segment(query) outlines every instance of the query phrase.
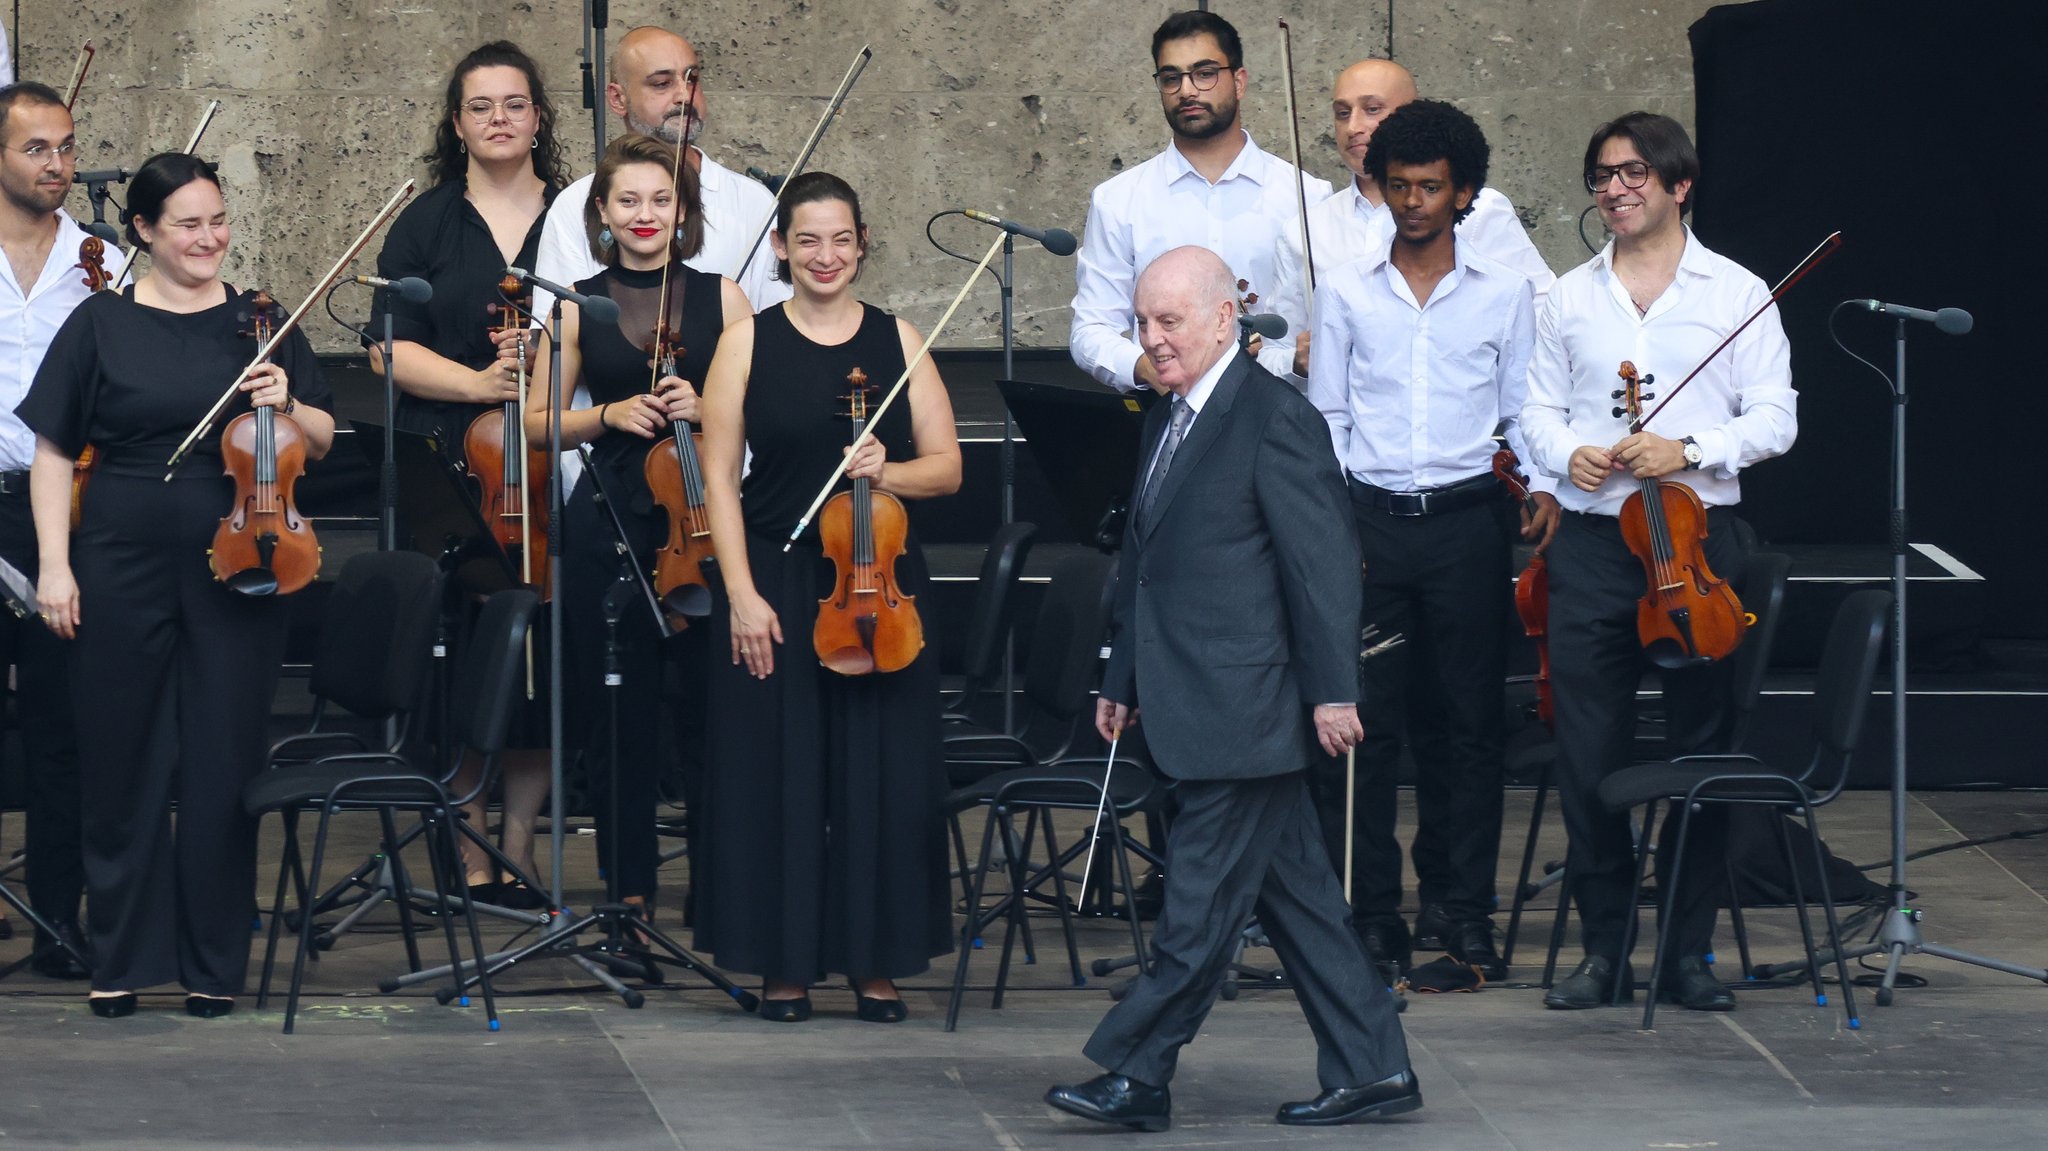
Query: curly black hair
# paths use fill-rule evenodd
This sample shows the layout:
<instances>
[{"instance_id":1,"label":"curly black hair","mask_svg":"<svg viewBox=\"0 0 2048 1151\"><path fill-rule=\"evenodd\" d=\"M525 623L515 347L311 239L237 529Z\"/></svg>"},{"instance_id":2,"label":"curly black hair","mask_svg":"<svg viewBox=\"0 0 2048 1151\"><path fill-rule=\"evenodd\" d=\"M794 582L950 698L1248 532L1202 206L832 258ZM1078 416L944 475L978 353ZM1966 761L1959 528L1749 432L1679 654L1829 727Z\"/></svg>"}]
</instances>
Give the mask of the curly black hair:
<instances>
[{"instance_id":1,"label":"curly black hair","mask_svg":"<svg viewBox=\"0 0 2048 1151\"><path fill-rule=\"evenodd\" d=\"M1486 181L1490 149L1481 129L1467 113L1448 103L1432 100L1416 100L1395 110L1373 130L1366 156L1367 174L1384 187L1389 163L1424 164L1447 159L1454 187L1471 189L1475 197ZM1456 213L1455 220L1460 222L1473 211L1471 203Z\"/></svg>"}]
</instances>

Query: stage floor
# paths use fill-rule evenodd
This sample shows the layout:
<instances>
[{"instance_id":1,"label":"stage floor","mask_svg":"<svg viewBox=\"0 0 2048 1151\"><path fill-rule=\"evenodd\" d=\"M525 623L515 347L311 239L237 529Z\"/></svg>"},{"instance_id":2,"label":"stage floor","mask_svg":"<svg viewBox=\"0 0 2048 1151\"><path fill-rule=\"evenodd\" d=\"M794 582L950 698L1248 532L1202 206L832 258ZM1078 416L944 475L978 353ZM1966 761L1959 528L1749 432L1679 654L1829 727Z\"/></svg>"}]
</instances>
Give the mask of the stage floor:
<instances>
[{"instance_id":1,"label":"stage floor","mask_svg":"<svg viewBox=\"0 0 2048 1151\"><path fill-rule=\"evenodd\" d=\"M912 1019L891 1029L854 1021L850 992L818 988L819 1015L803 1026L764 1025L711 990L651 991L645 1009L628 1010L561 963L525 967L501 980L503 1032L486 1032L481 1008L440 1008L427 993L379 996L374 983L404 964L390 916L346 939L313 969L298 1035L280 1036L281 1011L243 1007L225 1021L193 1021L167 991L125 1021L92 1018L78 988L21 972L0 985L0 1142L12 1147L211 1148L469 1146L505 1148L1040 1148L1098 1146L1109 1131L1050 1112L1039 1100L1047 1085L1093 1074L1078 1049L1108 1002L1101 983L1069 988L1054 921L1040 928L1041 963L1015 968L1006 1007L992 1012L985 993L971 996L956 1034L941 1030L949 959L906 987ZM1315 1093L1313 1044L1289 993L1264 991L1219 1004L1180 1066L1173 1130L1132 1139L1147 1147L1364 1146L1387 1149L1618 1151L1647 1148L1830 1149L1913 1143L1971 1149L2038 1148L2048 1109L2039 1069L2048 1065L2048 989L2018 978L1922 957L1906 968L1930 981L1880 1010L1859 987L1864 1029L1846 1030L1839 1006L1817 1007L1803 988L1746 989L1731 1016L1660 1010L1656 1033L1639 1032L1640 1009L1546 1013L1534 988L1546 915L1517 949L1516 982L1470 995L1415 996L1403 1019L1427 1109L1365 1130L1286 1130L1270 1122L1275 1104ZM1912 870L1929 940L2037 966L2048 960L2048 838L1940 854ZM1911 803L1911 847L2048 824L2048 793L1920 793ZM1855 792L1824 813L1831 846L1858 863L1886 854L1885 796ZM1798 950L1791 912L1751 913L1759 959L1790 959ZM584 906L597 891L591 839L571 840L572 903ZM1128 946L1116 922L1084 926L1084 960ZM1528 793L1510 793L1508 824L1514 841L1527 818ZM998 958L993 950L976 953L970 977L985 986ZM356 817L339 860L360 857L363 821ZM20 815L9 814L0 843L20 844ZM0 963L26 952L20 937L0 944Z\"/></svg>"}]
</instances>

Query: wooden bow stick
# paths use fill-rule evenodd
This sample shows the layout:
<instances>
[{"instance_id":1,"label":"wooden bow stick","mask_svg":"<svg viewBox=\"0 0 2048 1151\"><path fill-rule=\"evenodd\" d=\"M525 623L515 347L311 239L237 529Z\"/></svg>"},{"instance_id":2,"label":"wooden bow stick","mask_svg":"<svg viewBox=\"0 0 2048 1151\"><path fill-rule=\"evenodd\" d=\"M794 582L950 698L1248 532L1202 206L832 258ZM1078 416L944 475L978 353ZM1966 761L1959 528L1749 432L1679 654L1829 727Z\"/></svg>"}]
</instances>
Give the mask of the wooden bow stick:
<instances>
[{"instance_id":1,"label":"wooden bow stick","mask_svg":"<svg viewBox=\"0 0 2048 1151\"><path fill-rule=\"evenodd\" d=\"M1296 172L1298 219L1303 256L1302 265L1304 284L1303 315L1311 318L1314 314L1315 280L1309 224L1307 215L1306 178L1296 109L1294 69L1290 26L1284 18L1278 21L1282 35L1287 114L1292 142L1292 157Z\"/></svg>"},{"instance_id":2,"label":"wooden bow stick","mask_svg":"<svg viewBox=\"0 0 2048 1151\"><path fill-rule=\"evenodd\" d=\"M83 82L95 55L95 49L92 41L88 39L84 43L77 57L65 104L67 111L72 110L82 89Z\"/></svg>"},{"instance_id":3,"label":"wooden bow stick","mask_svg":"<svg viewBox=\"0 0 2048 1151\"><path fill-rule=\"evenodd\" d=\"M743 262L731 277L736 281L744 277L761 248L763 239L774 223L781 198L790 181L802 172L835 116L842 108L854 85L872 57L872 47L863 45L797 157L774 193L774 204L761 224Z\"/></svg>"}]
</instances>

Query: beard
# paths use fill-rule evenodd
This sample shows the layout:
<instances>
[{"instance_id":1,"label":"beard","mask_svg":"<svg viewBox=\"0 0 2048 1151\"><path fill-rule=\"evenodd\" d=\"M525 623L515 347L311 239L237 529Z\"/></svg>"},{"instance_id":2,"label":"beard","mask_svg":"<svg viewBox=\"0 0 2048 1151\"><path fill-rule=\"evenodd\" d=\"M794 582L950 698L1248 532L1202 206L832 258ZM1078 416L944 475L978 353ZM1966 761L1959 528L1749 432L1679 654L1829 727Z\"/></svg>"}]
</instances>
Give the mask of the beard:
<instances>
[{"instance_id":1,"label":"beard","mask_svg":"<svg viewBox=\"0 0 2048 1151\"><path fill-rule=\"evenodd\" d=\"M1191 119L1184 117L1179 107L1166 111L1166 118L1170 129L1176 136L1191 140L1204 140L1213 138L1229 130L1237 122L1238 104L1236 100L1219 97L1213 107L1203 106L1199 114Z\"/></svg>"},{"instance_id":2,"label":"beard","mask_svg":"<svg viewBox=\"0 0 2048 1151\"><path fill-rule=\"evenodd\" d=\"M682 129L683 116L679 114L665 118L659 125L651 125L630 115L626 119L627 127L632 131L653 137L671 145L692 145L697 142L704 128L704 117L692 115L687 139L679 139Z\"/></svg>"}]
</instances>

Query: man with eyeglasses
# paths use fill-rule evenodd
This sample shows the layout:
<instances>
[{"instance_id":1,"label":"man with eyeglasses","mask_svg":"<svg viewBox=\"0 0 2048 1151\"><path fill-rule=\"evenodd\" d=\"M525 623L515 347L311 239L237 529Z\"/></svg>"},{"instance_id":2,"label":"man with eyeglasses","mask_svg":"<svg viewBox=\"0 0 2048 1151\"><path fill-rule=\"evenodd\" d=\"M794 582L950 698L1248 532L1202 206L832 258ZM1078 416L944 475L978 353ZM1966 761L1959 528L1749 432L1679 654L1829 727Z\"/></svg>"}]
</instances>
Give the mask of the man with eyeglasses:
<instances>
[{"instance_id":1,"label":"man with eyeglasses","mask_svg":"<svg viewBox=\"0 0 2048 1151\"><path fill-rule=\"evenodd\" d=\"M1702 245L1682 221L1701 171L1694 145L1676 120L1633 111L1597 129L1584 156L1585 183L1613 239L1591 260L1560 277L1539 312L1522 427L1535 469L1560 480L1561 526L1547 554L1551 579L1549 637L1556 724L1560 805L1569 837L1570 879L1582 922L1585 958L1544 1000L1545 1007L1577 1010L1632 996L1633 973L1621 946L1635 893L1629 818L1607 810L1597 794L1602 780L1629 763L1635 728L1635 695L1645 664L1636 624L1637 604L1645 589L1643 566L1623 540L1618 519L1623 501L1651 476L1691 487L1708 509L1707 561L1716 574L1740 589L1745 561L1734 519L1741 470L1789 450L1798 431L1788 343L1774 305L1676 394L1666 394L1770 296L1758 277ZM1660 994L1693 1010L1732 1011L1735 1001L1706 963L1721 885L1724 823L1711 811L1692 818L1678 890L1660 892L1671 929ZM1668 756L1732 751L1732 668L1726 661L1661 673ZM1631 361L1651 395L1668 401L1651 428L1632 433L1615 400L1622 361ZM1673 820L1666 820L1659 860L1678 859Z\"/></svg>"},{"instance_id":2,"label":"man with eyeglasses","mask_svg":"<svg viewBox=\"0 0 2048 1151\"><path fill-rule=\"evenodd\" d=\"M1264 342L1257 362L1301 389L1307 381L1295 369L1294 338L1308 323L1298 242L1287 239L1297 228L1297 169L1258 147L1240 124L1239 105L1248 84L1238 32L1226 20L1202 10L1172 14L1153 34L1153 79L1172 138L1167 149L1094 188L1077 269L1077 291L1072 302L1070 350L1075 362L1100 382L1126 392L1160 385L1133 336L1133 293L1138 276L1155 257L1189 243L1215 251L1256 299L1249 311L1276 313L1289 323L1289 337ZM1308 200L1313 204L1331 194L1328 181L1304 175Z\"/></svg>"},{"instance_id":3,"label":"man with eyeglasses","mask_svg":"<svg viewBox=\"0 0 2048 1151\"><path fill-rule=\"evenodd\" d=\"M0 556L34 587L39 553L27 486L37 437L14 413L30 386L59 327L90 293L79 265L87 235L62 208L76 167L73 120L59 93L41 84L23 81L0 89L0 280ZM39 928L33 969L58 979L88 978L89 950L77 920L85 882L80 851L81 801L69 684L69 646L33 616L0 610L0 675L8 663L14 666L27 786L27 888L31 907L70 948L61 948Z\"/></svg>"}]
</instances>

